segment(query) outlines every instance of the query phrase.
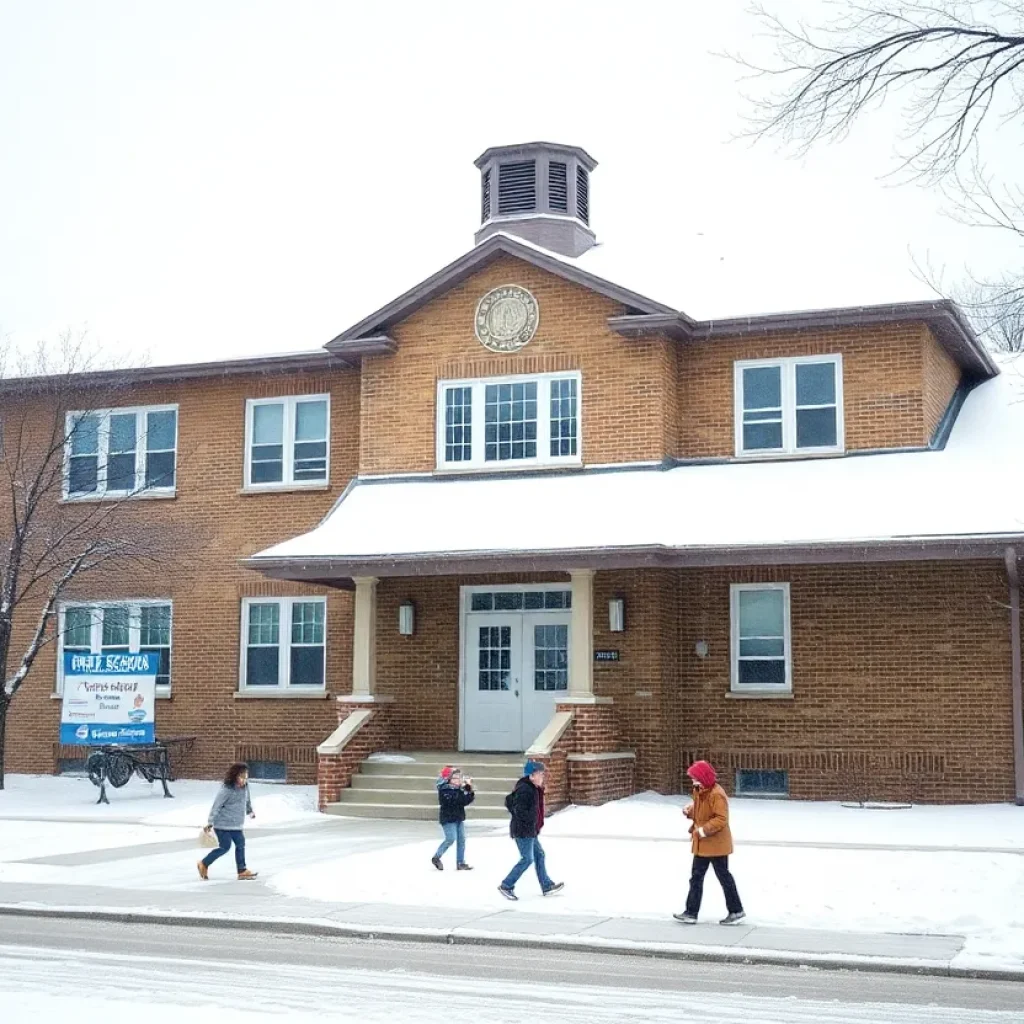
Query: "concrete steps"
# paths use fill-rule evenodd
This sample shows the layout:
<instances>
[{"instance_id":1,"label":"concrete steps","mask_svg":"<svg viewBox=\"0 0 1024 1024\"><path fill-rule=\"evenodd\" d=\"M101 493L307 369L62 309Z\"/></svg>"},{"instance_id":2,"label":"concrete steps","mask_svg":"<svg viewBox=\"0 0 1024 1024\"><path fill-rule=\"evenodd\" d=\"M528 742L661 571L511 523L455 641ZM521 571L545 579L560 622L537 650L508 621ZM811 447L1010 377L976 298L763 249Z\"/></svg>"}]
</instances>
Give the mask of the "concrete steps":
<instances>
[{"instance_id":1,"label":"concrete steps","mask_svg":"<svg viewBox=\"0 0 1024 1024\"><path fill-rule=\"evenodd\" d=\"M404 753L386 756L386 760L368 759L361 763L359 772L353 776L351 787L343 791L338 802L327 806L324 813L353 817L419 820L437 820L438 804L435 782L442 768L450 764L459 766L465 775L473 778L476 800L467 809L467 820L507 820L504 798L522 775L523 755L429 752Z\"/></svg>"}]
</instances>

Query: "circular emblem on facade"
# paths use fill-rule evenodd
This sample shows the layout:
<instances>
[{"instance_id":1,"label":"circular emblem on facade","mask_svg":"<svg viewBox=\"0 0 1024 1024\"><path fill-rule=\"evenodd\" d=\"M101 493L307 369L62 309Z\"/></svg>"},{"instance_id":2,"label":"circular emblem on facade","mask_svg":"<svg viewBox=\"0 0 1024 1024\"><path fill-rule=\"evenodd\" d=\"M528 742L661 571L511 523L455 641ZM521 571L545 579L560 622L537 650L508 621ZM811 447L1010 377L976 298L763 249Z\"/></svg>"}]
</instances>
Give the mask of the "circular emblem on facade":
<instances>
[{"instance_id":1,"label":"circular emblem on facade","mask_svg":"<svg viewBox=\"0 0 1024 1024\"><path fill-rule=\"evenodd\" d=\"M504 285L491 290L482 297L477 306L474 325L477 338L488 349L497 352L514 352L525 346L535 335L539 320L539 311L537 301L529 291L517 285Z\"/></svg>"}]
</instances>

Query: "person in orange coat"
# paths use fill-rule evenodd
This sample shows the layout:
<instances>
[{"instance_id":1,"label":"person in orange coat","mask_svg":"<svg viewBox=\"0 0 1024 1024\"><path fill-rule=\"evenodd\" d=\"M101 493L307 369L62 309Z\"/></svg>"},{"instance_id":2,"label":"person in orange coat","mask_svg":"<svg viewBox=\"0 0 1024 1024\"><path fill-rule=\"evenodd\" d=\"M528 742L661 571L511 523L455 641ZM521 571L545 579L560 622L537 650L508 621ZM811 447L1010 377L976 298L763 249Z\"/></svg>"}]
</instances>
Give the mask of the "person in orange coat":
<instances>
[{"instance_id":1,"label":"person in orange coat","mask_svg":"<svg viewBox=\"0 0 1024 1024\"><path fill-rule=\"evenodd\" d=\"M722 787L717 784L717 776L712 766L707 761L697 761L687 770L693 789L693 802L683 809L683 813L691 822L689 829L693 859L689 890L684 913L673 915L676 920L684 924L696 924L703 894L704 879L709 866L713 867L725 896L728 915L719 922L723 925L733 925L743 920L745 915L735 882L728 866L728 857L734 851L729 822L728 799Z\"/></svg>"}]
</instances>

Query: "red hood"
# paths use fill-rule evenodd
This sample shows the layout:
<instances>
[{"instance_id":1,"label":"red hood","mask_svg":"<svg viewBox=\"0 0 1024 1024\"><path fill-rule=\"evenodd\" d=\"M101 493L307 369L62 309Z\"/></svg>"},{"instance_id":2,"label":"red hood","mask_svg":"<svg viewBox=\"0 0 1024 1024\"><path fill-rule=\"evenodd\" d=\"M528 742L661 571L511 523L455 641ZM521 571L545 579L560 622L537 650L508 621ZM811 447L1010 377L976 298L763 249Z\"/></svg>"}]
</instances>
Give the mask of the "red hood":
<instances>
[{"instance_id":1,"label":"red hood","mask_svg":"<svg viewBox=\"0 0 1024 1024\"><path fill-rule=\"evenodd\" d=\"M691 765L687 772L688 776L700 783L704 788L709 790L715 786L717 780L717 776L715 770L708 762L701 760Z\"/></svg>"}]
</instances>

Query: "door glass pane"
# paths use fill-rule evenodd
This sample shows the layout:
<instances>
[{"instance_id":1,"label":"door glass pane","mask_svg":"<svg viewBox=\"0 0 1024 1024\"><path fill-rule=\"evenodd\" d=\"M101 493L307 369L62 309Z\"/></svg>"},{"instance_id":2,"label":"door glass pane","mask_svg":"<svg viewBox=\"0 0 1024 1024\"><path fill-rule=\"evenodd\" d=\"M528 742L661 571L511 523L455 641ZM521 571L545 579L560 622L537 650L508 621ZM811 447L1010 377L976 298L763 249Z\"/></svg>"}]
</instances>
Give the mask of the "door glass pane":
<instances>
[{"instance_id":1,"label":"door glass pane","mask_svg":"<svg viewBox=\"0 0 1024 1024\"><path fill-rule=\"evenodd\" d=\"M511 649L511 626L483 626L478 628L478 689L482 691L508 691L510 687Z\"/></svg>"},{"instance_id":2,"label":"door glass pane","mask_svg":"<svg viewBox=\"0 0 1024 1024\"><path fill-rule=\"evenodd\" d=\"M538 691L551 691L566 690L568 685L568 625L538 625L534 627L534 688Z\"/></svg>"}]
</instances>

